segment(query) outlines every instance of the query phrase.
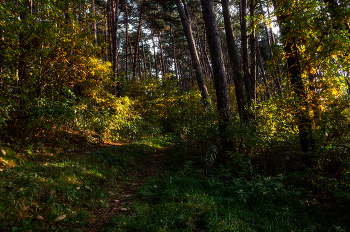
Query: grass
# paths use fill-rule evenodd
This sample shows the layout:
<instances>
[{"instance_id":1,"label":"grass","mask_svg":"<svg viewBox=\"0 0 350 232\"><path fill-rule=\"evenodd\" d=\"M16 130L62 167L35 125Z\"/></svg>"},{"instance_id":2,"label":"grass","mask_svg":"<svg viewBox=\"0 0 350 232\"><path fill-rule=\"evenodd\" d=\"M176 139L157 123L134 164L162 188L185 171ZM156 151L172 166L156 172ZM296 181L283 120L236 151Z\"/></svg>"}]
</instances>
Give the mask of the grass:
<instances>
[{"instance_id":1,"label":"grass","mask_svg":"<svg viewBox=\"0 0 350 232\"><path fill-rule=\"evenodd\" d=\"M121 215L108 222L103 231L107 232L116 231L147 231L151 232L160 231L264 231L346 231L350 227L346 227L347 219L337 218L324 212L320 206L306 207L303 202L300 192L294 189L289 189L282 184L283 176L270 177L255 175L250 180L239 178L230 178L219 173L204 175L201 170L194 167L188 162L181 170L167 172L151 180L139 190L136 198L131 207L131 213L127 215Z\"/></svg>"},{"instance_id":2,"label":"grass","mask_svg":"<svg viewBox=\"0 0 350 232\"><path fill-rule=\"evenodd\" d=\"M295 188L292 184L284 185L290 177L279 175L275 176L261 175L243 165L245 160L235 160L225 166L216 167L206 173L183 155L183 148L179 145L173 147L172 155L167 157L168 167L141 186L136 194L129 199L130 205L126 204L121 207L127 209L107 220L99 229L104 232L123 231L244 231L270 232L281 231L350 231L348 218L333 212L310 198L301 187ZM145 181L139 174L150 172L150 162L152 155L169 146L174 139L165 136L157 138L144 138L137 141L100 147L89 146L84 149L72 145L64 148L50 149L44 146L22 150L8 144L0 144L0 150L3 163L0 174L0 231L89 231L93 217L104 217L103 213L113 206L113 200L123 199L124 187ZM229 170L236 170L239 166L248 170L240 170L243 174L233 176Z\"/></svg>"},{"instance_id":3,"label":"grass","mask_svg":"<svg viewBox=\"0 0 350 232\"><path fill-rule=\"evenodd\" d=\"M5 144L0 144L0 149L6 153L2 158L4 166L0 174L0 231L48 231L52 230L67 231L79 231L93 217L93 211L99 208L107 207L112 199L118 199L120 195L120 188L135 179L135 174L138 170L147 166L147 158L161 148L170 144L167 138L149 138L121 145L114 145L107 147L97 148L89 147L83 150L63 149L54 150L46 149L34 152L30 149L23 151ZM63 215L67 217L58 221L58 217Z\"/></svg>"}]
</instances>

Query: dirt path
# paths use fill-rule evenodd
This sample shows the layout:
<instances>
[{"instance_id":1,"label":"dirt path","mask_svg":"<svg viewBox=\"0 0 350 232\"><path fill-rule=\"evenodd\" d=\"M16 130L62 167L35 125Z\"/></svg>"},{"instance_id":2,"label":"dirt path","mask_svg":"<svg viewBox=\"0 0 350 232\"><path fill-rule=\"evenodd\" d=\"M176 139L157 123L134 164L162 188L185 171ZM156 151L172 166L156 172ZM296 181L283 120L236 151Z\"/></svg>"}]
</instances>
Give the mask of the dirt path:
<instances>
[{"instance_id":1,"label":"dirt path","mask_svg":"<svg viewBox=\"0 0 350 232\"><path fill-rule=\"evenodd\" d=\"M108 207L104 208L100 208L92 212L94 217L90 220L89 225L83 228L83 231L96 232L101 230L108 221L120 214L124 214L126 215L130 214L129 210L125 207L130 204L131 204L133 196L137 191L139 187L143 185L149 179L156 176L164 167L164 163L165 157L171 152L169 152L173 146L172 145L168 147L161 149L153 155L147 161L147 168L138 170L135 174L138 178L131 184L126 184L120 187L118 194L120 197L112 193L108 202Z\"/></svg>"}]
</instances>

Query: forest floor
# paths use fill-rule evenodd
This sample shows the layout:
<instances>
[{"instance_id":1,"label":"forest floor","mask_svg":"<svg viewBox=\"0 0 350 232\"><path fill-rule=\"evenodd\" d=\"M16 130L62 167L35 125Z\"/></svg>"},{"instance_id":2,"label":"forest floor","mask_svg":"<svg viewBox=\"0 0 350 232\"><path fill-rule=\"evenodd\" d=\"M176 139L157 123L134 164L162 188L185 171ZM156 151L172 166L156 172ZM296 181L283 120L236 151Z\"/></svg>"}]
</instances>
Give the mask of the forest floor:
<instances>
[{"instance_id":1,"label":"forest floor","mask_svg":"<svg viewBox=\"0 0 350 232\"><path fill-rule=\"evenodd\" d=\"M165 162L166 156L170 154L173 147L173 145L163 148L159 149L156 153L151 155L146 162L146 168L141 168L137 169L133 175L136 179L133 179L132 183L125 183L119 187L119 196L122 196L117 199L113 196L107 201L111 202L108 207L104 208L99 208L92 211L92 219L90 219L87 226L83 227L83 231L89 231L94 232L101 231L104 227L112 218L117 216L121 214L132 217L134 216L126 207L132 203L133 197L137 192L140 187L150 179L156 176L162 171L165 166Z\"/></svg>"},{"instance_id":2,"label":"forest floor","mask_svg":"<svg viewBox=\"0 0 350 232\"><path fill-rule=\"evenodd\" d=\"M303 189L285 185L285 175L269 176L256 173L249 173L248 167L243 175L231 175L235 168L233 164L225 164L204 171L202 167L194 162L188 154L184 156L182 143L174 142L172 137L163 136L152 138L145 138L135 141L124 141L100 144L62 143L55 146L42 144L40 146L23 148L23 144L12 141L0 142L1 161L0 182L0 231L99 231L103 232L126 231L289 231L349 231L349 217L346 207L334 209L321 204L310 195L303 194Z\"/></svg>"}]
</instances>

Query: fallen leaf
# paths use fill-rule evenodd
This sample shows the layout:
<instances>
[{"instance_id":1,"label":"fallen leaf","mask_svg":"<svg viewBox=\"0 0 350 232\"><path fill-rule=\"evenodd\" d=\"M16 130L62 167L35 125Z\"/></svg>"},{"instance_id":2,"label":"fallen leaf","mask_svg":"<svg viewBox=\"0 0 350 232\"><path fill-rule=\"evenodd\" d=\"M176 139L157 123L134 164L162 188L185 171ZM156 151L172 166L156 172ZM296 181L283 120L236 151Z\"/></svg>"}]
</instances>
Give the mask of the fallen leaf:
<instances>
[{"instance_id":1,"label":"fallen leaf","mask_svg":"<svg viewBox=\"0 0 350 232\"><path fill-rule=\"evenodd\" d=\"M62 215L61 215L54 219L54 222L60 221L66 218L66 215L64 214Z\"/></svg>"},{"instance_id":2,"label":"fallen leaf","mask_svg":"<svg viewBox=\"0 0 350 232\"><path fill-rule=\"evenodd\" d=\"M113 202L118 203L120 201L118 200L113 200Z\"/></svg>"},{"instance_id":3,"label":"fallen leaf","mask_svg":"<svg viewBox=\"0 0 350 232\"><path fill-rule=\"evenodd\" d=\"M79 190L80 188L81 187L77 187L76 190Z\"/></svg>"},{"instance_id":4,"label":"fallen leaf","mask_svg":"<svg viewBox=\"0 0 350 232\"><path fill-rule=\"evenodd\" d=\"M92 188L87 186L85 186L86 189L90 191L92 191Z\"/></svg>"},{"instance_id":5,"label":"fallen leaf","mask_svg":"<svg viewBox=\"0 0 350 232\"><path fill-rule=\"evenodd\" d=\"M129 210L125 208L121 208L118 210L123 211L127 211Z\"/></svg>"},{"instance_id":6,"label":"fallen leaf","mask_svg":"<svg viewBox=\"0 0 350 232\"><path fill-rule=\"evenodd\" d=\"M4 169L0 169L0 172L4 171L2 170Z\"/></svg>"},{"instance_id":7,"label":"fallen leaf","mask_svg":"<svg viewBox=\"0 0 350 232\"><path fill-rule=\"evenodd\" d=\"M6 151L2 150L1 151L2 155L5 156L6 155Z\"/></svg>"},{"instance_id":8,"label":"fallen leaf","mask_svg":"<svg viewBox=\"0 0 350 232\"><path fill-rule=\"evenodd\" d=\"M131 197L133 195L131 194L127 195L122 195L125 197Z\"/></svg>"},{"instance_id":9,"label":"fallen leaf","mask_svg":"<svg viewBox=\"0 0 350 232\"><path fill-rule=\"evenodd\" d=\"M115 195L113 192L109 191L107 192L111 195Z\"/></svg>"},{"instance_id":10,"label":"fallen leaf","mask_svg":"<svg viewBox=\"0 0 350 232\"><path fill-rule=\"evenodd\" d=\"M44 218L43 217L39 215L39 216L36 217L37 220L44 220Z\"/></svg>"}]
</instances>

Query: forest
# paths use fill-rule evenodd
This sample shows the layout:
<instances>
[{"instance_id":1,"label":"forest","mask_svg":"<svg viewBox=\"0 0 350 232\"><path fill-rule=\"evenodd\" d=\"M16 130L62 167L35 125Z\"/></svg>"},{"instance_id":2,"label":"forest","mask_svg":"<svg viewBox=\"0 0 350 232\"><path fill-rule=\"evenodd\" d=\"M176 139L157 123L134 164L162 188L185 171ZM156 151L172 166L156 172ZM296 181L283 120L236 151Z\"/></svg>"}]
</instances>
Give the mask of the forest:
<instances>
[{"instance_id":1,"label":"forest","mask_svg":"<svg viewBox=\"0 0 350 232\"><path fill-rule=\"evenodd\" d=\"M254 231L265 232L288 231L350 231L350 0L61 0L0 0L0 231L202 231Z\"/></svg>"}]
</instances>

